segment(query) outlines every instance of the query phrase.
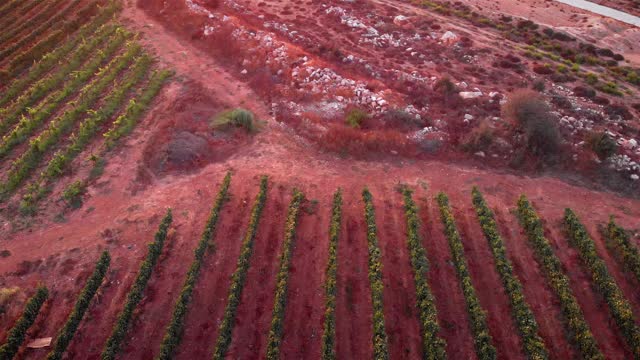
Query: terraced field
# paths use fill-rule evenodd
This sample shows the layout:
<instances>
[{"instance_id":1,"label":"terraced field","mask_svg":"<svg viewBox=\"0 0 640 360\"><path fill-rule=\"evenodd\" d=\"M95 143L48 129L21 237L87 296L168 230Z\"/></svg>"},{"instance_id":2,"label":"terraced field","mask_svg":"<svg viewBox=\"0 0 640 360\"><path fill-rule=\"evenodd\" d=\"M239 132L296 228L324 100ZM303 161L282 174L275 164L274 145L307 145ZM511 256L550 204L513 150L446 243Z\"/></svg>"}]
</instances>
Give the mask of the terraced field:
<instances>
[{"instance_id":1,"label":"terraced field","mask_svg":"<svg viewBox=\"0 0 640 360\"><path fill-rule=\"evenodd\" d=\"M0 2L0 212L0 359L571 359L640 359L640 270L639 201L549 177L532 177L457 164L394 156L361 160L319 150L270 117L272 109L256 100L251 81L233 79L217 62L194 63L208 54L168 36L162 25L119 2L80 0L11 0ZM258 134L212 129L210 119L231 106L250 105L265 122L256 124ZM191 78L195 73L206 80L200 83Z\"/></svg>"}]
</instances>

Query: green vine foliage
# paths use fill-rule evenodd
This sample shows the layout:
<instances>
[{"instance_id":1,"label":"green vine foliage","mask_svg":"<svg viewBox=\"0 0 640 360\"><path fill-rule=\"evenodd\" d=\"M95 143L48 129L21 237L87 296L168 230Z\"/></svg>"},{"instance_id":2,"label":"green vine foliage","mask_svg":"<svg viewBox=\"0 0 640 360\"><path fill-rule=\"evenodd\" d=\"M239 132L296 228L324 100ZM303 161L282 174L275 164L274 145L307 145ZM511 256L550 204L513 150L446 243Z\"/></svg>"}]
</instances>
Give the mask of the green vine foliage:
<instances>
[{"instance_id":1,"label":"green vine foliage","mask_svg":"<svg viewBox=\"0 0 640 360\"><path fill-rule=\"evenodd\" d=\"M12 163L12 167L8 174L6 182L0 185L0 191L5 195L14 191L26 179L30 176L32 172L44 157L48 150L57 143L61 136L68 133L79 118L89 110L99 100L102 93L116 78L122 71L133 63L141 50L140 45L130 42L127 46L126 52L114 59L96 75L96 79L84 87L74 107L49 122L47 129L30 141L28 149L16 160Z\"/></svg>"},{"instance_id":2,"label":"green vine foliage","mask_svg":"<svg viewBox=\"0 0 640 360\"><path fill-rule=\"evenodd\" d=\"M369 256L368 263L368 275L370 284L373 309L373 344L374 352L373 356L375 360L389 359L388 338L385 328L383 297L383 291L384 287L383 283L382 270L383 265L381 261L382 255L378 243L377 228L375 218L375 212L372 195L366 187L362 192L367 230L368 252Z\"/></svg>"},{"instance_id":3,"label":"green vine foliage","mask_svg":"<svg viewBox=\"0 0 640 360\"><path fill-rule=\"evenodd\" d=\"M144 291L151 276L154 268L161 254L172 220L172 214L171 209L168 209L166 214L160 224L154 238L154 242L148 245L148 252L146 258L141 264L138 274L127 296L123 309L120 313L111 334L106 343L101 355L101 360L113 360L120 350L120 346L124 340L135 309L142 298Z\"/></svg>"},{"instance_id":4,"label":"green vine foliage","mask_svg":"<svg viewBox=\"0 0 640 360\"><path fill-rule=\"evenodd\" d=\"M216 197L208 219L200 240L194 252L194 258L188 271L181 291L176 302L171 320L166 330L157 359L171 359L175 351L181 340L183 332L184 321L188 311L188 307L191 301L194 288L196 284L207 248L213 249L212 244L212 240L216 230L218 221L222 207L228 198L228 191L231 180L231 173L228 172Z\"/></svg>"},{"instance_id":5,"label":"green vine foliage","mask_svg":"<svg viewBox=\"0 0 640 360\"><path fill-rule=\"evenodd\" d=\"M43 286L38 288L35 295L28 300L22 315L18 320L11 330L9 330L6 343L0 346L0 359L5 360L10 360L15 356L24 340L28 330L34 323L39 313L42 306L47 299L49 295L48 289Z\"/></svg>"},{"instance_id":6,"label":"green vine foliage","mask_svg":"<svg viewBox=\"0 0 640 360\"><path fill-rule=\"evenodd\" d=\"M471 328L474 338L476 353L479 359L497 359L496 348L492 345L492 338L490 334L486 320L486 314L481 305L472 282L464 252L462 241L456 226L455 221L450 207L448 197L442 192L437 195L437 201L439 205L442 221L445 227L444 231L448 241L453 261L467 306Z\"/></svg>"},{"instance_id":7,"label":"green vine foliage","mask_svg":"<svg viewBox=\"0 0 640 360\"><path fill-rule=\"evenodd\" d=\"M267 351L266 358L270 360L277 360L280 356L280 346L282 338L284 317L285 313L287 290L289 271L293 251L297 221L301 202L305 199L302 192L295 190L289 206L285 227L284 238L280 259L279 270L276 280L276 287L274 301L274 307L272 313L272 319L267 342Z\"/></svg>"},{"instance_id":8,"label":"green vine foliage","mask_svg":"<svg viewBox=\"0 0 640 360\"><path fill-rule=\"evenodd\" d=\"M43 78L44 75L55 66L64 58L67 63L71 62L74 55L81 49L87 38L98 39L105 29L114 27L104 25L120 7L114 2L112 2L104 8L93 18L86 24L79 29L72 39L61 44L52 51L46 54L33 65L25 76L12 82L9 88L5 90L0 98L0 107L5 105L14 99L23 92L28 85ZM16 78L16 73L10 77Z\"/></svg>"},{"instance_id":9,"label":"green vine foliage","mask_svg":"<svg viewBox=\"0 0 640 360\"><path fill-rule=\"evenodd\" d=\"M231 338L235 322L236 311L241 299L242 293L250 263L253 248L253 244L266 199L268 187L268 177L262 176L260 184L260 190L254 202L247 231L244 237L236 269L232 276L227 305L219 329L219 334L212 357L215 360L223 360L231 342Z\"/></svg>"},{"instance_id":10,"label":"green vine foliage","mask_svg":"<svg viewBox=\"0 0 640 360\"><path fill-rule=\"evenodd\" d=\"M625 268L629 270L636 278L640 283L640 254L638 250L631 242L628 233L621 227L617 225L612 216L607 226L607 240L609 248L616 258L620 259Z\"/></svg>"},{"instance_id":11,"label":"green vine foliage","mask_svg":"<svg viewBox=\"0 0 640 360\"><path fill-rule=\"evenodd\" d=\"M60 103L74 93L89 80L106 60L112 57L120 48L130 34L120 28L108 25L101 28L96 35L76 49L67 61L55 72L41 79L34 84L23 94L12 102L12 104L0 110L3 120L0 124L0 134L4 134L9 128L17 123L17 125L12 132L19 130L23 132L22 128L42 118L45 119L53 113ZM3 148L14 138L19 138L20 133L2 139ZM96 48L101 45L105 45L102 50L96 52ZM69 73L75 73L75 77L69 79ZM46 97L46 101L36 104L42 99ZM53 91L59 86L59 90Z\"/></svg>"},{"instance_id":12,"label":"green vine foliage","mask_svg":"<svg viewBox=\"0 0 640 360\"><path fill-rule=\"evenodd\" d=\"M96 268L79 295L75 305L65 324L56 339L52 350L47 356L47 360L53 360L62 359L65 352L68 346L72 340L82 319L92 300L96 292L101 285L110 263L111 258L108 252L104 251L96 264Z\"/></svg>"},{"instance_id":13,"label":"green vine foliage","mask_svg":"<svg viewBox=\"0 0 640 360\"><path fill-rule=\"evenodd\" d=\"M521 224L536 255L537 260L546 276L548 283L555 293L559 300L568 336L575 348L579 351L582 358L589 359L605 359L600 351L589 327L585 320L584 315L571 289L569 279L563 272L561 262L554 253L549 241L545 237L542 223L538 216L526 197L522 195L518 201L518 216Z\"/></svg>"},{"instance_id":14,"label":"green vine foliage","mask_svg":"<svg viewBox=\"0 0 640 360\"><path fill-rule=\"evenodd\" d=\"M410 256L410 260L414 275L414 279L416 290L416 305L418 312L421 327L423 350L423 354L422 358L426 360L433 360L446 359L446 341L439 336L440 327L437 320L437 310L435 304L435 300L427 280L427 274L429 270L429 264L420 234L420 223L418 215L418 208L412 197L412 192L407 186L402 189L404 200L405 215L407 223L407 245Z\"/></svg>"},{"instance_id":15,"label":"green vine foliage","mask_svg":"<svg viewBox=\"0 0 640 360\"><path fill-rule=\"evenodd\" d=\"M577 249L584 264L591 273L592 282L605 299L608 305L612 315L630 347L636 359L640 359L640 328L636 324L636 320L631 305L618 286L615 280L608 271L605 263L597 253L594 241L589 235L586 229L572 210L567 208L564 217L565 228L571 244Z\"/></svg>"},{"instance_id":16,"label":"green vine foliage","mask_svg":"<svg viewBox=\"0 0 640 360\"><path fill-rule=\"evenodd\" d=\"M538 326L534 316L530 308L525 299L522 288L522 284L514 274L511 262L507 257L506 248L497 228L493 213L485 201L482 195L475 186L472 191L473 204L484 234L490 246L495 263L496 269L500 276L507 294L510 299L512 315L519 331L522 342L523 348L529 359L548 359L549 355L543 340L538 334Z\"/></svg>"},{"instance_id":17,"label":"green vine foliage","mask_svg":"<svg viewBox=\"0 0 640 360\"><path fill-rule=\"evenodd\" d=\"M340 189L334 194L329 234L329 256L326 271L325 291L326 301L323 330L322 343L322 360L332 360L336 358L335 341L336 334L335 316L335 312L337 289L337 259L338 245L342 216L342 193Z\"/></svg>"},{"instance_id":18,"label":"green vine foliage","mask_svg":"<svg viewBox=\"0 0 640 360\"><path fill-rule=\"evenodd\" d=\"M141 83L147 74L152 63L152 59L146 53L137 59L131 71L127 72L122 81L115 85L113 89L105 99L102 105L88 112L88 117L78 126L78 130L69 137L70 144L65 148L60 150L55 153L37 179L27 187L27 191L23 196L20 205L20 209L23 214L35 213L35 204L47 194L47 183L62 175L77 155L81 153L94 137L102 124L112 117L124 103L127 95L133 87Z\"/></svg>"}]
</instances>

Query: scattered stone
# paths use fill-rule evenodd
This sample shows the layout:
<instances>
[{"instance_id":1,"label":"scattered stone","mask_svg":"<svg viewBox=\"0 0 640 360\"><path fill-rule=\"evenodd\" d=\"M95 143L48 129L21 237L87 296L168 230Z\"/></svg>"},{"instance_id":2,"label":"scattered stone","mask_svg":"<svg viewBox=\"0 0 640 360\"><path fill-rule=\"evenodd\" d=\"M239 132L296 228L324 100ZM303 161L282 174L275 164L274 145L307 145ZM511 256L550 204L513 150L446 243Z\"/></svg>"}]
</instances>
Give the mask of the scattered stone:
<instances>
[{"instance_id":1,"label":"scattered stone","mask_svg":"<svg viewBox=\"0 0 640 360\"><path fill-rule=\"evenodd\" d=\"M408 23L408 17L407 17L403 15L398 15L394 18L393 23L400 26Z\"/></svg>"},{"instance_id":2,"label":"scattered stone","mask_svg":"<svg viewBox=\"0 0 640 360\"><path fill-rule=\"evenodd\" d=\"M485 157L485 153L483 151L479 151L475 153L474 154L474 155L480 157L484 158Z\"/></svg>"},{"instance_id":3,"label":"scattered stone","mask_svg":"<svg viewBox=\"0 0 640 360\"><path fill-rule=\"evenodd\" d=\"M458 36L454 33L450 31L448 31L444 33L440 40L448 44L452 44L458 41Z\"/></svg>"},{"instance_id":4,"label":"scattered stone","mask_svg":"<svg viewBox=\"0 0 640 360\"><path fill-rule=\"evenodd\" d=\"M472 99L477 98L483 95L483 93L479 91L475 92L460 92L459 94L461 98L466 99Z\"/></svg>"},{"instance_id":5,"label":"scattered stone","mask_svg":"<svg viewBox=\"0 0 640 360\"><path fill-rule=\"evenodd\" d=\"M633 180L636 181L640 179L640 176L636 174L633 174L629 177Z\"/></svg>"}]
</instances>

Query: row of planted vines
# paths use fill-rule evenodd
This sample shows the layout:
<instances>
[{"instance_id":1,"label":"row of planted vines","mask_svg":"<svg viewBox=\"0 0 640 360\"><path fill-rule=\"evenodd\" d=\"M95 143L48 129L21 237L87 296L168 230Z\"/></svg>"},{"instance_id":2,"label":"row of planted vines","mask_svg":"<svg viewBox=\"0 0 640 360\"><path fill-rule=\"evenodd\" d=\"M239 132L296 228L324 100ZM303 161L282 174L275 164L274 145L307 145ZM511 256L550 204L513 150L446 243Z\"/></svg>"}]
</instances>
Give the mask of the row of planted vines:
<instances>
[{"instance_id":1,"label":"row of planted vines","mask_svg":"<svg viewBox=\"0 0 640 360\"><path fill-rule=\"evenodd\" d=\"M388 339L385 327L383 296L383 292L384 288L382 272L382 255L378 243L378 239L373 196L366 187L362 192L362 197L364 204L364 213L366 224L368 255L368 274L371 292L371 296L373 308L373 355L374 359L389 359Z\"/></svg>"},{"instance_id":2,"label":"row of planted vines","mask_svg":"<svg viewBox=\"0 0 640 360\"><path fill-rule=\"evenodd\" d=\"M222 320L219 326L219 332L212 358L221 360L225 358L225 355L231 343L232 334L235 322L236 311L241 299L253 251L254 240L266 200L268 187L268 179L265 175L261 179L259 192L256 197L251 213L248 227L242 243L236 269L232 275L230 288L227 303Z\"/></svg>"},{"instance_id":3,"label":"row of planted vines","mask_svg":"<svg viewBox=\"0 0 640 360\"><path fill-rule=\"evenodd\" d=\"M338 190L334 195L333 200L329 233L329 256L326 271L325 289L326 305L324 316L322 343L322 360L330 360L336 358L335 339L336 335L335 314L337 287L338 246L338 242L340 235L340 229L342 222L342 191Z\"/></svg>"},{"instance_id":4,"label":"row of planted vines","mask_svg":"<svg viewBox=\"0 0 640 360\"><path fill-rule=\"evenodd\" d=\"M6 169L0 179L0 201L8 202L14 199L22 215L37 214L39 202L49 196L57 181L70 175L74 160L91 148L91 158L97 166L104 168L107 154L119 144L120 140L135 128L172 73L166 70L158 70L154 61L137 42L136 35L123 28L114 20L121 7L120 1L74 0L44 1L25 12L25 6L6 4L1 10L7 15L30 20L10 24L0 38L0 42L8 44L1 50L0 76L7 85L0 88L0 162ZM89 177L69 182L62 194L87 187L101 172L92 170Z\"/></svg>"},{"instance_id":5,"label":"row of planted vines","mask_svg":"<svg viewBox=\"0 0 640 360\"><path fill-rule=\"evenodd\" d=\"M635 358L640 358L640 331L630 303L625 297L612 275L608 271L605 262L601 259L596 250L595 244L576 215L571 209L566 209L564 218L565 228L571 244L578 250L583 263L591 274L592 282L605 299L609 307L611 313L621 332L625 338Z\"/></svg>"},{"instance_id":6,"label":"row of planted vines","mask_svg":"<svg viewBox=\"0 0 640 360\"><path fill-rule=\"evenodd\" d=\"M530 359L547 359L549 355L545 345L538 333L538 326L534 316L523 294L522 285L518 279L514 274L513 267L507 256L506 249L497 228L493 213L488 206L479 190L475 187L472 191L473 203L482 229L493 255L496 269L500 276L505 290L509 298L511 305L511 312L520 334L524 351Z\"/></svg>"},{"instance_id":7,"label":"row of planted vines","mask_svg":"<svg viewBox=\"0 0 640 360\"><path fill-rule=\"evenodd\" d=\"M412 196L412 192L408 187L404 187L402 191L404 199L404 206L407 225L407 242L416 290L416 303L421 327L424 359L446 359L446 342L439 336L440 326L437 320L437 310L435 304L435 300L427 280L427 274L429 270L429 263L420 236L420 228L417 205L415 203Z\"/></svg>"},{"instance_id":8,"label":"row of planted vines","mask_svg":"<svg viewBox=\"0 0 640 360\"><path fill-rule=\"evenodd\" d=\"M632 275L640 282L640 253L637 247L632 244L628 232L618 225L617 225L612 217L607 225L606 232L607 246L613 254Z\"/></svg>"},{"instance_id":9,"label":"row of planted vines","mask_svg":"<svg viewBox=\"0 0 640 360\"><path fill-rule=\"evenodd\" d=\"M544 232L542 222L527 199L523 196L518 200L517 215L550 288L554 292L561 310L568 340L574 345L581 358L604 359L570 286L569 279ZM509 258L493 212L478 189L472 188L472 203L493 258L504 291L510 301L511 316L522 341L522 353L530 359L545 359L553 357L539 334L538 324L524 294L524 289ZM406 241L416 294L415 310L420 326L420 337L424 359L447 359L446 343L441 334L437 306L428 278L430 265L421 235L419 212L411 189L403 185L400 189L403 197L406 225ZM589 272L593 284L607 303L611 317L618 327L634 357L639 357L640 331L630 300L626 298L597 251L595 243L574 212L566 208L564 219L565 230L572 246L576 248L585 270ZM176 357L185 326L185 321L205 256L215 250L214 239L223 207L230 195L231 173L227 173L219 188L176 301L156 359L171 359ZM494 359L498 356L487 323L486 312L482 307L472 280L463 244L448 197L440 192L436 198L457 277L465 303L476 354L479 359ZM253 245L267 199L268 181L266 175L261 180L242 242L236 268L231 277L225 310L219 324L217 338L212 356L215 360L225 358L233 338L233 331L253 253ZM101 359L115 359L126 342L131 324L168 238L173 220L172 211L168 210L161 222L135 277L101 354ZM265 358L278 359L287 357L281 348L288 297L288 285L300 211L305 200L303 193L294 189L287 213L275 289L270 331L265 335L266 347ZM362 192L362 201L367 234L369 287L371 292L373 336L371 346L375 359L390 359L383 302L382 253L379 246L373 196L366 187ZM336 352L336 302L350 300L337 298L338 244L342 222L343 191L339 190L333 196L328 235L328 259L325 270L324 297L325 312L320 358L334 359L341 355ZM94 299L103 283L111 262L111 255L105 250L96 261L94 270L77 296L75 304L54 337L46 359L63 359L90 306L103 306ZM20 354L23 344L35 334L28 334L50 294L46 287L39 287L27 302L22 314L8 331L6 341L0 348L0 359L11 359ZM602 227L609 249L626 268L632 270L637 249L627 232L611 219L607 227Z\"/></svg>"},{"instance_id":10,"label":"row of planted vines","mask_svg":"<svg viewBox=\"0 0 640 360\"><path fill-rule=\"evenodd\" d=\"M181 291L175 304L171 320L166 330L160 349L160 353L157 359L171 359L175 351L181 340L185 318L187 314L189 304L191 301L194 288L196 284L207 249L213 249L212 241L215 234L222 207L228 198L228 191L231 180L231 173L227 173L218 194L215 199L214 203L200 240L194 252L194 258L188 271Z\"/></svg>"},{"instance_id":11,"label":"row of planted vines","mask_svg":"<svg viewBox=\"0 0 640 360\"><path fill-rule=\"evenodd\" d=\"M128 293L122 310L118 316L117 320L110 336L107 341L101 354L101 360L115 359L118 354L127 334L128 329L132 319L134 311L144 295L144 291L153 272L153 270L162 252L173 218L170 208L162 220L156 233L153 242L148 245L148 252L143 262L141 263L140 268L131 288Z\"/></svg>"},{"instance_id":12,"label":"row of planted vines","mask_svg":"<svg viewBox=\"0 0 640 360\"><path fill-rule=\"evenodd\" d=\"M555 254L549 241L545 236L542 222L524 194L518 201L518 216L536 256L536 259L547 278L547 282L558 298L564 319L564 323L571 341L582 357L592 359L604 359L595 339L580 307L571 289L568 276L564 274L561 262Z\"/></svg>"},{"instance_id":13,"label":"row of planted vines","mask_svg":"<svg viewBox=\"0 0 640 360\"><path fill-rule=\"evenodd\" d=\"M464 251L462 240L457 228L447 195L443 193L438 193L437 199L446 237L447 237L452 258L465 300L469 317L470 325L474 339L476 353L479 359L496 359L497 355L496 350L492 343L492 338L490 334L486 319L486 312L482 307L477 296L476 290L473 285Z\"/></svg>"},{"instance_id":14,"label":"row of planted vines","mask_svg":"<svg viewBox=\"0 0 640 360\"><path fill-rule=\"evenodd\" d=\"M272 319L267 342L267 351L266 358L276 360L280 358L280 346L282 337L288 286L289 271L294 245L296 228L298 220L298 216L301 204L304 199L303 193L294 189L293 197L290 203L286 220L282 250L280 258L279 270L277 274L274 305L272 313Z\"/></svg>"}]
</instances>

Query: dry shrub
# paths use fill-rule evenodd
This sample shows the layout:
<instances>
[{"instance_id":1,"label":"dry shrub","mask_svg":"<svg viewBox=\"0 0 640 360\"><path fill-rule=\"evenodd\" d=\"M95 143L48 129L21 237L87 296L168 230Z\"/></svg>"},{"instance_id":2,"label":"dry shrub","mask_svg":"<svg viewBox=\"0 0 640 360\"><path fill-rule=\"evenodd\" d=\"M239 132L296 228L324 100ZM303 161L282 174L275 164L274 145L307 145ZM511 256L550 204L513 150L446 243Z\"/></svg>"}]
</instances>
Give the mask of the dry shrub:
<instances>
[{"instance_id":1,"label":"dry shrub","mask_svg":"<svg viewBox=\"0 0 640 360\"><path fill-rule=\"evenodd\" d=\"M382 120L387 127L401 131L409 131L418 129L422 128L425 124L424 120L418 119L417 120L416 116L405 111L400 109L391 109L386 111L382 116Z\"/></svg>"},{"instance_id":2,"label":"dry shrub","mask_svg":"<svg viewBox=\"0 0 640 360\"><path fill-rule=\"evenodd\" d=\"M617 145L616 141L612 138L605 132L592 132L586 137L586 142L593 152L597 154L599 158L603 160L613 155L617 152Z\"/></svg>"},{"instance_id":3,"label":"dry shrub","mask_svg":"<svg viewBox=\"0 0 640 360\"><path fill-rule=\"evenodd\" d=\"M442 101L445 106L455 106L459 105L463 101L459 94L459 90L455 84L447 77L443 77L434 84L434 90L436 97Z\"/></svg>"},{"instance_id":4,"label":"dry shrub","mask_svg":"<svg viewBox=\"0 0 640 360\"><path fill-rule=\"evenodd\" d=\"M323 134L320 140L321 146L330 151L346 155L359 156L375 153L389 153L393 151L400 153L408 153L410 149L410 144L407 138L399 132L391 130L362 130L338 124L335 124L330 126L326 133Z\"/></svg>"},{"instance_id":5,"label":"dry shrub","mask_svg":"<svg viewBox=\"0 0 640 360\"><path fill-rule=\"evenodd\" d=\"M537 156L545 156L557 153L560 147L561 139L557 124L557 120L540 94L530 90L519 90L511 94L511 95L503 107L503 116L515 122L518 128L525 133L528 151Z\"/></svg>"},{"instance_id":6,"label":"dry shrub","mask_svg":"<svg viewBox=\"0 0 640 360\"><path fill-rule=\"evenodd\" d=\"M493 143L495 136L495 130L490 124L487 120L482 121L466 135L463 141L463 149L470 152L484 151L488 149Z\"/></svg>"}]
</instances>

